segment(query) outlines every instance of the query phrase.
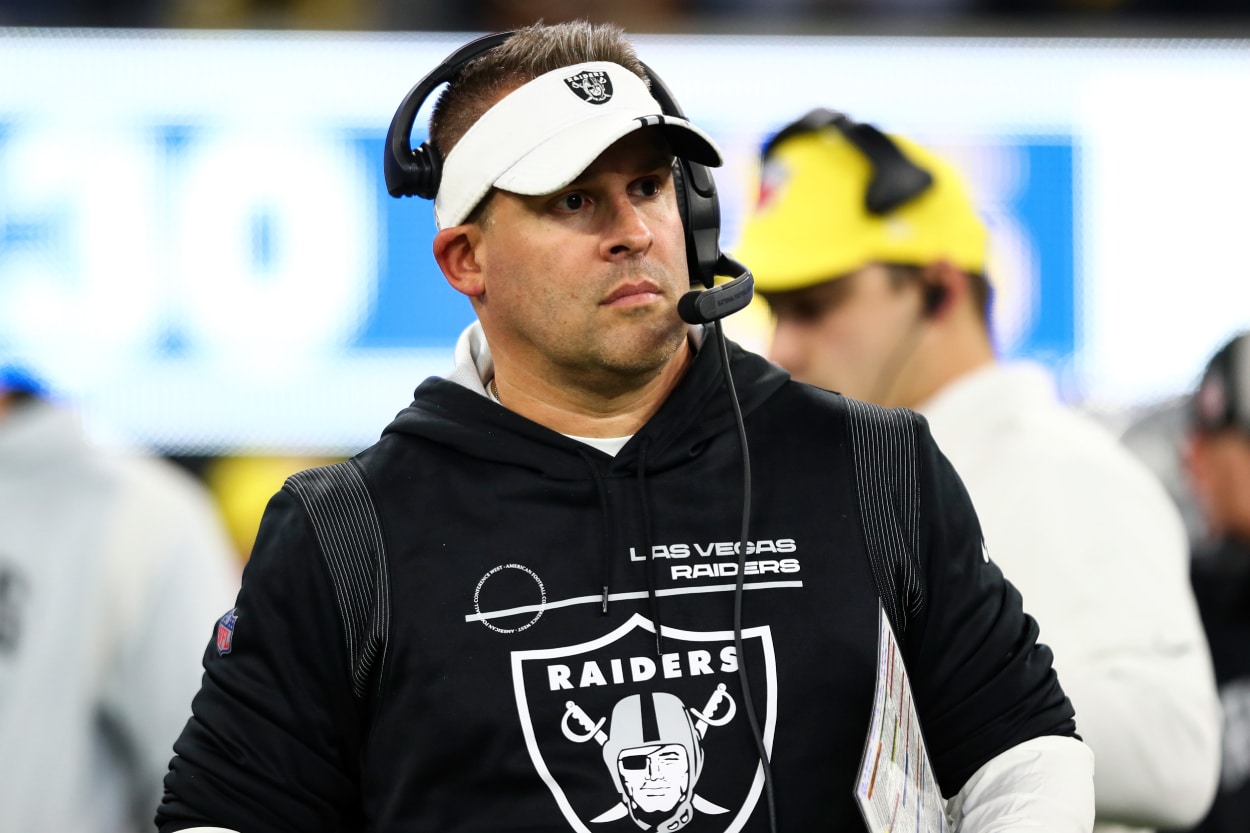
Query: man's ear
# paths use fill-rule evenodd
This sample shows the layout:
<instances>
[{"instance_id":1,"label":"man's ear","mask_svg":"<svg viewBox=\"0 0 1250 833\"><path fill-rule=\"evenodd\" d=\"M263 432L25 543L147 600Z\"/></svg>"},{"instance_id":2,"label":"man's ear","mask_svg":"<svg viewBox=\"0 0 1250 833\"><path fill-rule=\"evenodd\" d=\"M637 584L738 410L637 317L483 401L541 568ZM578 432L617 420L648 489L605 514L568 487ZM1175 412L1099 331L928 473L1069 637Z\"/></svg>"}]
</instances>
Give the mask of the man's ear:
<instances>
[{"instance_id":1,"label":"man's ear","mask_svg":"<svg viewBox=\"0 0 1250 833\"><path fill-rule=\"evenodd\" d=\"M969 296L970 286L968 275L948 261L940 260L925 266L922 273L925 314L930 317L940 317L963 302Z\"/></svg>"},{"instance_id":2,"label":"man's ear","mask_svg":"<svg viewBox=\"0 0 1250 833\"><path fill-rule=\"evenodd\" d=\"M483 242L481 227L473 223L466 223L438 231L433 241L433 254L446 279L453 289L471 298L481 296L485 291L484 274L478 252Z\"/></svg>"}]
</instances>

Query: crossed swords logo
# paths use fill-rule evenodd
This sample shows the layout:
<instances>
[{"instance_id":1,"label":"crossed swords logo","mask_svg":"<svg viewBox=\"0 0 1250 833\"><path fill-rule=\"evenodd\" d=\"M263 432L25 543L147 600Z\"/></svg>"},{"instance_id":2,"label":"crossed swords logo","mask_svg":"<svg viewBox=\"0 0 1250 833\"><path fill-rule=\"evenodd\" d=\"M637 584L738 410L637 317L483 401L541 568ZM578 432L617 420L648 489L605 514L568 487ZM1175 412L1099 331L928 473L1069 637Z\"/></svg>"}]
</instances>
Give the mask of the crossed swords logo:
<instances>
[{"instance_id":1,"label":"crossed swords logo","mask_svg":"<svg viewBox=\"0 0 1250 833\"><path fill-rule=\"evenodd\" d=\"M602 747L609 742L609 736L603 729L607 717L592 721L587 713L573 701L569 699L561 723L561 729L565 737L575 743L584 743L594 740ZM717 686L702 710L687 708L688 713L698 719L692 724L701 742L710 726L724 726L736 715L736 703L723 683ZM730 811L696 794L692 801L694 809L700 812L715 815ZM596 823L615 821L627 815L629 811L623 802L591 820ZM725 704L724 714L716 716L722 705ZM573 723L580 727L580 732L575 729Z\"/></svg>"},{"instance_id":2,"label":"crossed swords logo","mask_svg":"<svg viewBox=\"0 0 1250 833\"><path fill-rule=\"evenodd\" d=\"M565 79L565 83L582 99L592 104L604 104L612 97L613 90L610 76L606 72L588 70Z\"/></svg>"}]
</instances>

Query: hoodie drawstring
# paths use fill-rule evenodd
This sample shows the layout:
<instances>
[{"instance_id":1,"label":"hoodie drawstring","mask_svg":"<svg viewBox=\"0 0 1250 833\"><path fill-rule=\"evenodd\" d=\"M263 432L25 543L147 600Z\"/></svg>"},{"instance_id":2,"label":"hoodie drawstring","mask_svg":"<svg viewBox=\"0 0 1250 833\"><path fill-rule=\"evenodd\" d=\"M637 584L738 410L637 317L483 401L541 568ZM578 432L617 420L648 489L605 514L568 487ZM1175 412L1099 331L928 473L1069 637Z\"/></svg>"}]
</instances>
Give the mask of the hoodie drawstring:
<instances>
[{"instance_id":1,"label":"hoodie drawstring","mask_svg":"<svg viewBox=\"0 0 1250 833\"><path fill-rule=\"evenodd\" d=\"M591 472L594 479L600 504L603 522L601 526L601 572L602 594L601 611L606 615L608 611L610 588L610 578L612 566L611 553L611 541L610 530L611 518L608 505L606 486L598 467L588 453L579 449L579 453Z\"/></svg>"},{"instance_id":2,"label":"hoodie drawstring","mask_svg":"<svg viewBox=\"0 0 1250 833\"><path fill-rule=\"evenodd\" d=\"M646 579L650 614L655 627L657 656L663 653L663 639L659 600L657 592L657 568L652 543L652 530L646 480L646 457L648 442L645 438L640 442L638 456L638 486L643 528L643 548L646 555ZM612 522L608 501L608 489L596 462L588 452L579 449L579 454L589 469L594 480L602 514L600 563L602 596L601 610L604 615L608 612L612 566L611 549L612 540L611 531Z\"/></svg>"},{"instance_id":3,"label":"hoodie drawstring","mask_svg":"<svg viewBox=\"0 0 1250 833\"><path fill-rule=\"evenodd\" d=\"M646 484L646 454L648 443L645 437L640 443L638 455L638 477L639 499L642 514L643 528L643 544L646 555L646 571L648 595L651 615L655 630L657 655L663 655L663 638L660 613L659 599L657 594L656 563L652 541L651 519Z\"/></svg>"}]
</instances>

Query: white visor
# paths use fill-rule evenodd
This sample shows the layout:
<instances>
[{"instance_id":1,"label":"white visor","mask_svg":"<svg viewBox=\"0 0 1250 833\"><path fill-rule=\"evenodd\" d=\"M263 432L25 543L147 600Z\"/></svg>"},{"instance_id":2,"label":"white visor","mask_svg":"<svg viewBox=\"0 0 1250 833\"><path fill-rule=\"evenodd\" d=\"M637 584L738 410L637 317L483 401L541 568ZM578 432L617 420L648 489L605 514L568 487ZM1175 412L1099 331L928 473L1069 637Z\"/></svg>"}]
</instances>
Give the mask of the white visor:
<instances>
[{"instance_id":1,"label":"white visor","mask_svg":"<svg viewBox=\"0 0 1250 833\"><path fill-rule=\"evenodd\" d=\"M445 158L434 210L439 229L462 224L493 187L526 196L552 194L576 180L613 142L643 127L662 127L675 156L710 166L723 164L719 149L708 135L684 119L665 114L640 77L619 64L607 62L590 62L563 67L545 74L512 91L483 114Z\"/></svg>"}]
</instances>

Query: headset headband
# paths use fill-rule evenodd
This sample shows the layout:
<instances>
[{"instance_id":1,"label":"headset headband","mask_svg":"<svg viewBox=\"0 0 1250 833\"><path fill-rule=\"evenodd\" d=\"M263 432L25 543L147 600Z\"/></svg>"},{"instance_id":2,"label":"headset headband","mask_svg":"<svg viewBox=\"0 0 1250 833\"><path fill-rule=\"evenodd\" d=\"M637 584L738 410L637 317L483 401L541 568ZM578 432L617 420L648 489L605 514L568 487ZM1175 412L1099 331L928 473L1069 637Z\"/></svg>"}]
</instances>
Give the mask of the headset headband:
<instances>
[{"instance_id":1,"label":"headset headband","mask_svg":"<svg viewBox=\"0 0 1250 833\"><path fill-rule=\"evenodd\" d=\"M926 191L933 183L933 177L928 171L913 163L891 139L872 125L853 121L844 114L824 108L816 108L785 127L765 143L761 155L765 160L778 144L796 135L834 127L872 163L873 176L865 193L865 208L874 215L888 214Z\"/></svg>"},{"instance_id":2,"label":"headset headband","mask_svg":"<svg viewBox=\"0 0 1250 833\"><path fill-rule=\"evenodd\" d=\"M411 135L419 109L434 89L455 79L467 64L500 45L510 38L514 32L501 32L480 37L459 48L411 89L393 118L388 131L384 156L384 173L388 191L392 197L416 196L431 200L436 195L441 168L441 156L429 141L414 149L411 144Z\"/></svg>"}]
</instances>

